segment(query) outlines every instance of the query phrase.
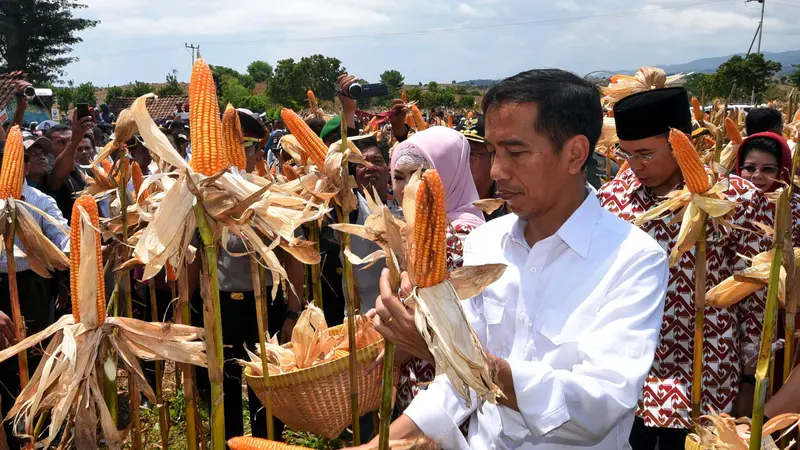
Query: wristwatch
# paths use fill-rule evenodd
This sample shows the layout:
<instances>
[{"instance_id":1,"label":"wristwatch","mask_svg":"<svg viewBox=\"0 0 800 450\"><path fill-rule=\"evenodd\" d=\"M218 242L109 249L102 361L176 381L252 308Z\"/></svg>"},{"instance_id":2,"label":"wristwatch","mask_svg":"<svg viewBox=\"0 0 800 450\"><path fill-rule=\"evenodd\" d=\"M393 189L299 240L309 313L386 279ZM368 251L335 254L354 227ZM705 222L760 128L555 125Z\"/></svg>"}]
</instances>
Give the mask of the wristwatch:
<instances>
[{"instance_id":1,"label":"wristwatch","mask_svg":"<svg viewBox=\"0 0 800 450\"><path fill-rule=\"evenodd\" d=\"M296 321L299 320L301 314L300 312L292 311L288 311L287 309L287 317Z\"/></svg>"}]
</instances>

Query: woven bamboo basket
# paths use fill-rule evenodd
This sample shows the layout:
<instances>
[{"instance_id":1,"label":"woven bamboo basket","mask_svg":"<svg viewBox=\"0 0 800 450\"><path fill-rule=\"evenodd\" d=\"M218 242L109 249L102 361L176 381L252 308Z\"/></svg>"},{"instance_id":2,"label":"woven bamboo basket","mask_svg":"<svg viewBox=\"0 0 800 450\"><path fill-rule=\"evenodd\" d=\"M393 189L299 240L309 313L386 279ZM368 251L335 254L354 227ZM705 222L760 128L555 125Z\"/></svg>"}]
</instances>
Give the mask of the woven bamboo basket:
<instances>
[{"instance_id":1,"label":"woven bamboo basket","mask_svg":"<svg viewBox=\"0 0 800 450\"><path fill-rule=\"evenodd\" d=\"M265 386L262 376L253 376L249 368L245 369L246 382L264 404L270 391L274 415L293 430L306 431L331 439L339 436L344 429L352 423L351 410L349 368L349 356L308 368L279 375L269 376L270 387ZM358 395L360 416L375 410L379 407L382 369L380 367L368 375L363 369L377 357L384 347L381 339L357 351L356 355L358 363ZM324 331L334 336L343 334L346 329L341 325ZM284 347L290 348L292 344L285 344ZM395 370L395 385L398 376Z\"/></svg>"}]
</instances>

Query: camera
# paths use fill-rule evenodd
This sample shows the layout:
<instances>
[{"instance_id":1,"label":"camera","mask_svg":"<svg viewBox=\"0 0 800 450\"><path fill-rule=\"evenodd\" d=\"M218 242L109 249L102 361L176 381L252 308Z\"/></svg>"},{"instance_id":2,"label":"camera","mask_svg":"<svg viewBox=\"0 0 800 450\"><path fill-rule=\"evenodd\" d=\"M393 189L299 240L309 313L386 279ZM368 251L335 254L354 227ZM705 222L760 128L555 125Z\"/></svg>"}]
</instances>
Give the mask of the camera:
<instances>
[{"instance_id":1,"label":"camera","mask_svg":"<svg viewBox=\"0 0 800 450\"><path fill-rule=\"evenodd\" d=\"M336 88L337 93L356 100L358 99L385 96L389 94L387 85L383 83L377 83L361 85L357 83L352 83L344 92L337 83Z\"/></svg>"}]
</instances>

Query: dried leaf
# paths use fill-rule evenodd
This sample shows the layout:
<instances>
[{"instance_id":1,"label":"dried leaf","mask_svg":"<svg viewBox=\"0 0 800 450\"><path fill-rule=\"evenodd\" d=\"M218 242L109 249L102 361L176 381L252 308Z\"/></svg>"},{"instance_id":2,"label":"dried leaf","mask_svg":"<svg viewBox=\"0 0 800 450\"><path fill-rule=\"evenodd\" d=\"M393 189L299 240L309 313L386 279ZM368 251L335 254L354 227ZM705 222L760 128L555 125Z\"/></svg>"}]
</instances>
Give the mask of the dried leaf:
<instances>
[{"instance_id":1,"label":"dried leaf","mask_svg":"<svg viewBox=\"0 0 800 450\"><path fill-rule=\"evenodd\" d=\"M505 205L505 200L496 198L491 198L487 199L482 199L474 202L473 204L484 213L489 214L493 213Z\"/></svg>"},{"instance_id":2,"label":"dried leaf","mask_svg":"<svg viewBox=\"0 0 800 450\"><path fill-rule=\"evenodd\" d=\"M320 343L323 331L327 329L324 314L322 310L310 304L302 313L295 326L292 333L292 348L296 358L297 367L303 369L311 366L322 354Z\"/></svg>"},{"instance_id":3,"label":"dried leaf","mask_svg":"<svg viewBox=\"0 0 800 450\"><path fill-rule=\"evenodd\" d=\"M471 298L479 294L487 287L499 279L504 273L507 267L505 264L488 264L490 265L472 266L465 266L449 273L449 280L456 292L459 299L466 300Z\"/></svg>"}]
</instances>

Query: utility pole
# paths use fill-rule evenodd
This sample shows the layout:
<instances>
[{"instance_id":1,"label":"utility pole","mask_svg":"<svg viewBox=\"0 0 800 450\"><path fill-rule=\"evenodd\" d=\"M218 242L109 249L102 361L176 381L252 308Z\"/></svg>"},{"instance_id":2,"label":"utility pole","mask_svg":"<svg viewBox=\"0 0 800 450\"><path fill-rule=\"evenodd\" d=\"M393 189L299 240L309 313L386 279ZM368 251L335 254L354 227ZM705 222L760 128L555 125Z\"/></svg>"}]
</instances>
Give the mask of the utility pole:
<instances>
[{"instance_id":1,"label":"utility pole","mask_svg":"<svg viewBox=\"0 0 800 450\"><path fill-rule=\"evenodd\" d=\"M746 0L746 3L749 3L753 1L756 1L762 5L761 10L761 15L759 25L756 33L758 37L757 53L760 54L761 52L761 45L763 33L763 25L765 9L765 0ZM751 104L755 104L755 90L753 89L751 96ZM753 42L751 42L750 50L748 50L748 55L752 49Z\"/></svg>"},{"instance_id":2,"label":"utility pole","mask_svg":"<svg viewBox=\"0 0 800 450\"><path fill-rule=\"evenodd\" d=\"M197 45L185 43L185 48L191 52L192 58L192 66L193 66L197 56L198 58L199 56L199 49L200 49L199 45Z\"/></svg>"}]
</instances>

